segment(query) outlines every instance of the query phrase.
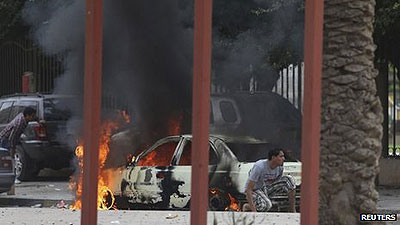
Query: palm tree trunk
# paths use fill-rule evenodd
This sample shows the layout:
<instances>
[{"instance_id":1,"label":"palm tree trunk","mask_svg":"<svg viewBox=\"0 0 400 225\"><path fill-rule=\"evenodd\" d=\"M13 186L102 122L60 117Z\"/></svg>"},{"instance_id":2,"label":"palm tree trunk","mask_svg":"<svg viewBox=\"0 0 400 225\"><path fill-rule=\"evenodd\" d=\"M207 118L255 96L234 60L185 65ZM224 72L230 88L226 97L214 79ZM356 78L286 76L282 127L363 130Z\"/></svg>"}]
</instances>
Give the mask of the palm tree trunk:
<instances>
[{"instance_id":1,"label":"palm tree trunk","mask_svg":"<svg viewBox=\"0 0 400 225\"><path fill-rule=\"evenodd\" d=\"M378 73L373 64L375 46L372 38L375 0L326 0L325 4L322 97L321 140L320 200L320 225L348 225L359 224L359 212L375 212L378 196L374 181L378 171L378 160L381 154L381 145L383 116L381 104L377 95L375 79Z\"/></svg>"}]
</instances>

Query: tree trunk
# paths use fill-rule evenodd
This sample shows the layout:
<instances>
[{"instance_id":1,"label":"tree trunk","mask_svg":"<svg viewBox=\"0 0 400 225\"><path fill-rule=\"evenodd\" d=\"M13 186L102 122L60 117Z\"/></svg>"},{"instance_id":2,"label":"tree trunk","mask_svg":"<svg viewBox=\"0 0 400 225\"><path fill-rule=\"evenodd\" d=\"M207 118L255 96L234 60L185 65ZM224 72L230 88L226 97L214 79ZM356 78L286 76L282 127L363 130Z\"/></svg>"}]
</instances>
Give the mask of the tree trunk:
<instances>
[{"instance_id":1,"label":"tree trunk","mask_svg":"<svg viewBox=\"0 0 400 225\"><path fill-rule=\"evenodd\" d=\"M325 0L323 70L322 91L321 142L320 198L320 225L345 225L362 224L359 220L359 212L375 212L376 204L378 197L374 181L378 171L378 160L381 154L381 145L383 116L381 104L376 94L375 78L378 74L373 63L375 46L372 38L375 0Z\"/></svg>"}]
</instances>

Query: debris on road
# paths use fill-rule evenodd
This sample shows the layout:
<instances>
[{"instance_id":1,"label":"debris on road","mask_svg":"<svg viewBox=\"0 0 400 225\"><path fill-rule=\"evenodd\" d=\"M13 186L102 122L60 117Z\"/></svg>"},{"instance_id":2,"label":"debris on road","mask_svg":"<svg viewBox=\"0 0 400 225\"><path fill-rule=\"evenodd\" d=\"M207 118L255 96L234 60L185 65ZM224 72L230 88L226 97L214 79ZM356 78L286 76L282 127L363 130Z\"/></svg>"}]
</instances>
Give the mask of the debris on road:
<instances>
[{"instance_id":1,"label":"debris on road","mask_svg":"<svg viewBox=\"0 0 400 225\"><path fill-rule=\"evenodd\" d=\"M60 209L66 208L67 210L69 207L69 205L65 203L65 201L64 200L60 200L56 205L57 208Z\"/></svg>"},{"instance_id":2,"label":"debris on road","mask_svg":"<svg viewBox=\"0 0 400 225\"><path fill-rule=\"evenodd\" d=\"M178 217L178 214L168 214L168 216L166 216L166 219L173 219Z\"/></svg>"},{"instance_id":3,"label":"debris on road","mask_svg":"<svg viewBox=\"0 0 400 225\"><path fill-rule=\"evenodd\" d=\"M32 206L30 207L32 208L41 208L42 206L42 204L36 204Z\"/></svg>"}]
</instances>

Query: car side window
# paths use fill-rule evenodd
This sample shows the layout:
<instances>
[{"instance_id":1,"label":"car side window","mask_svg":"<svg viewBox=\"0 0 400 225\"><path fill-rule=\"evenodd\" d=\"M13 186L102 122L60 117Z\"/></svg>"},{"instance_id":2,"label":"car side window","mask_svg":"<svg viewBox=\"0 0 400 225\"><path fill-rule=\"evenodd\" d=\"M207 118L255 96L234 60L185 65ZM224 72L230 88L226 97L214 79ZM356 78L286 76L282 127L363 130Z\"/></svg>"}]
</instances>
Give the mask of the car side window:
<instances>
[{"instance_id":1,"label":"car side window","mask_svg":"<svg viewBox=\"0 0 400 225\"><path fill-rule=\"evenodd\" d=\"M192 147L192 143L191 141L187 141L185 145L179 161L178 165L184 166L191 165L191 159ZM210 144L209 153L209 165L215 165L218 163L218 159L216 154L213 148L212 148Z\"/></svg>"},{"instance_id":2,"label":"car side window","mask_svg":"<svg viewBox=\"0 0 400 225\"><path fill-rule=\"evenodd\" d=\"M221 113L224 120L225 121L229 123L233 123L237 121L237 117L235 109L232 103L233 102L227 101L221 101L220 103Z\"/></svg>"},{"instance_id":3,"label":"car side window","mask_svg":"<svg viewBox=\"0 0 400 225\"><path fill-rule=\"evenodd\" d=\"M28 101L25 100L14 103L14 104L11 111L10 118L11 119L15 118L16 115L24 111L23 110L27 107L30 107L36 110L37 111L38 106L38 102L36 101Z\"/></svg>"},{"instance_id":4,"label":"car side window","mask_svg":"<svg viewBox=\"0 0 400 225\"><path fill-rule=\"evenodd\" d=\"M178 144L178 141L169 141L171 142L164 143L158 146L150 152L140 157L138 161L138 166L169 166L171 163L173 155Z\"/></svg>"},{"instance_id":5,"label":"car side window","mask_svg":"<svg viewBox=\"0 0 400 225\"><path fill-rule=\"evenodd\" d=\"M0 109L0 124L4 124L9 122L8 121L10 113L13 103L12 101L8 101L3 103Z\"/></svg>"}]
</instances>

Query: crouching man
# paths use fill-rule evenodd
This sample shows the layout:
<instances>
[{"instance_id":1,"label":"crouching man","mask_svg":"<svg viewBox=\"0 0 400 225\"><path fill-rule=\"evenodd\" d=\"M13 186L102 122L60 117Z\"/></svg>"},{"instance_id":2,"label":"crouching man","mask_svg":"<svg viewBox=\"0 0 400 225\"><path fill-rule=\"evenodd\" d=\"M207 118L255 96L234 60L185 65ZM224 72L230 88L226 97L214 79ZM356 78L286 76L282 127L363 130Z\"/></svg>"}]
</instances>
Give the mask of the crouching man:
<instances>
[{"instance_id":1,"label":"crouching man","mask_svg":"<svg viewBox=\"0 0 400 225\"><path fill-rule=\"evenodd\" d=\"M246 186L246 196L248 201L249 202L243 205L243 211L264 212L270 210L272 203L269 197L270 197L278 193L287 193L289 200L289 210L292 212L296 212L295 207L295 188L296 186L293 177L288 175L283 176L283 164L285 160L283 149L273 149L268 154L268 159L258 160L250 171Z\"/></svg>"}]
</instances>

